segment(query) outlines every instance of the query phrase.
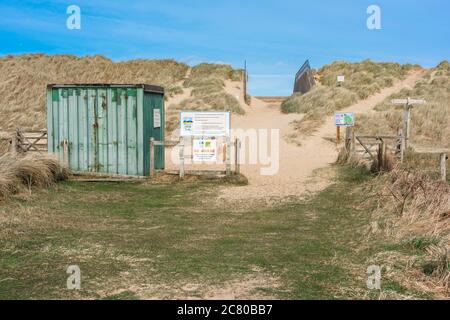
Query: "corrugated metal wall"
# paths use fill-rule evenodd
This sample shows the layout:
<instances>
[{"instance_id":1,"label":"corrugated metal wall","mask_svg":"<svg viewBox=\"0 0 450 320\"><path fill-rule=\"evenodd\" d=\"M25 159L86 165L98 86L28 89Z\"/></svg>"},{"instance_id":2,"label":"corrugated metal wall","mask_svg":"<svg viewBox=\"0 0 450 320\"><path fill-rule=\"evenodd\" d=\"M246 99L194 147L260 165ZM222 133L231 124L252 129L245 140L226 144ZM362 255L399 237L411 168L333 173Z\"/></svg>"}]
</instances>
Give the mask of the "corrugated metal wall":
<instances>
[{"instance_id":1,"label":"corrugated metal wall","mask_svg":"<svg viewBox=\"0 0 450 320\"><path fill-rule=\"evenodd\" d=\"M144 92L144 88L128 86L121 87L101 86L59 86L53 86L48 89L47 104L49 152L57 154L62 162L64 155L63 141L67 138L69 145L69 164L71 169L75 171L144 176L149 174L149 153L148 141L152 135L158 140L164 138L163 124L159 130L153 130L152 111L145 107L146 96L150 95L155 100L151 105L161 107L161 114L164 115L163 100L163 94L151 93ZM159 154L155 158L159 169L164 167L164 159Z\"/></svg>"},{"instance_id":2,"label":"corrugated metal wall","mask_svg":"<svg viewBox=\"0 0 450 320\"><path fill-rule=\"evenodd\" d=\"M144 123L148 123L151 125L145 126L144 137L147 142L152 137L157 141L163 141L165 136L164 127L165 120L164 115L164 100L160 98L160 95L154 93L144 92ZM155 169L164 169L165 147L161 146L155 146ZM144 151L147 156L143 159L145 160L144 165L145 170L145 175L149 175L149 163L150 159L149 154L150 150L149 143L144 146ZM154 109L159 109L161 115L160 128L154 128L153 119L153 115Z\"/></svg>"}]
</instances>

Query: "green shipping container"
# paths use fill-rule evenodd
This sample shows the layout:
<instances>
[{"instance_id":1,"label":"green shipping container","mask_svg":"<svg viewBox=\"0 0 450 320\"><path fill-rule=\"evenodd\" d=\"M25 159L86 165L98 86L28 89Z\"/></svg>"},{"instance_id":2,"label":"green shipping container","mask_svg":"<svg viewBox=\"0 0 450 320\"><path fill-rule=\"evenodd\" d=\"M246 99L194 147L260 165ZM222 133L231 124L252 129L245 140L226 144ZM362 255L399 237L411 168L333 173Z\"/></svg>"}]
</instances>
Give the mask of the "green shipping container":
<instances>
[{"instance_id":1,"label":"green shipping container","mask_svg":"<svg viewBox=\"0 0 450 320\"><path fill-rule=\"evenodd\" d=\"M164 141L164 89L158 86L144 85L79 84L71 85L47 85L47 108L48 148L49 152L57 155L64 162L64 149L68 149L68 162L71 169L77 172L93 172L137 176L148 176L150 169L150 148L149 143L151 136L157 141ZM164 146L155 146L155 169L164 169ZM68 143L68 148L64 148L65 139Z\"/></svg>"}]
</instances>

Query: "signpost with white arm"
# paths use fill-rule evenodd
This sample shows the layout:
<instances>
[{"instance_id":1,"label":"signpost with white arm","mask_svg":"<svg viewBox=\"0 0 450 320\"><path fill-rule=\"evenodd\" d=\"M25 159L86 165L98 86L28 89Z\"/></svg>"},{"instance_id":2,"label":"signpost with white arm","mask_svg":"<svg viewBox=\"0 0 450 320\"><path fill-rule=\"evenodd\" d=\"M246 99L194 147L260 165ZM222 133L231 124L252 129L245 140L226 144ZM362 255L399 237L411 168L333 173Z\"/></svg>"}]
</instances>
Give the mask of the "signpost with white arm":
<instances>
[{"instance_id":1,"label":"signpost with white arm","mask_svg":"<svg viewBox=\"0 0 450 320\"><path fill-rule=\"evenodd\" d=\"M405 148L407 148L409 143L410 136L411 130L411 113L413 106L422 105L426 104L426 101L421 99L412 99L408 97L407 99L395 99L391 100L391 103L395 105L403 105L405 106L404 113L404 131L405 135L404 140Z\"/></svg>"}]
</instances>

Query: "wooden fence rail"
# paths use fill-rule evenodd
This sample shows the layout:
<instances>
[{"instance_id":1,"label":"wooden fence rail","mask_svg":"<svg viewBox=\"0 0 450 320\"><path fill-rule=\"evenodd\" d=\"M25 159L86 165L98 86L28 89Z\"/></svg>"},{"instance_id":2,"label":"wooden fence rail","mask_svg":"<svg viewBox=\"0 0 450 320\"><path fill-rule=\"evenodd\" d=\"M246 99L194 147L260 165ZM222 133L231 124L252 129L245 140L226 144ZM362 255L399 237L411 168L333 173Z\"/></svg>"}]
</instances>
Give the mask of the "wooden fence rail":
<instances>
[{"instance_id":1,"label":"wooden fence rail","mask_svg":"<svg viewBox=\"0 0 450 320\"><path fill-rule=\"evenodd\" d=\"M9 140L11 147L11 152L14 156L19 152L23 153L32 152L37 152L42 153L47 152L48 148L48 136L46 130L24 131L17 129L16 131Z\"/></svg>"},{"instance_id":2,"label":"wooden fence rail","mask_svg":"<svg viewBox=\"0 0 450 320\"><path fill-rule=\"evenodd\" d=\"M153 138L150 139L150 176L155 176L155 159L154 161L155 146L174 147L179 145L179 159L180 163L179 176L182 180L184 178L186 173L185 166L185 162L186 158L184 153L185 145L185 138L181 136L179 140L175 140L157 141ZM227 136L225 150L224 149L226 169L227 170L221 171L199 170L189 171L189 174L195 174L199 175L216 173L217 174L224 174L228 176L232 175L231 164L231 153L232 145L235 147L235 174L240 174L240 156L241 144L240 140L236 138L233 144L231 143L231 139Z\"/></svg>"},{"instance_id":3,"label":"wooden fence rail","mask_svg":"<svg viewBox=\"0 0 450 320\"><path fill-rule=\"evenodd\" d=\"M387 155L390 153L396 156L403 163L405 155L406 140L401 129L397 136L379 135L374 136L366 135L356 135L352 127L346 127L345 148L348 154L361 154L362 157L368 157L378 163L378 170L382 172L387 165ZM416 148L411 143L410 147L415 154L438 154L440 157L439 163L441 180L446 182L447 178L447 161L450 153L450 149L440 149L420 150Z\"/></svg>"},{"instance_id":4,"label":"wooden fence rail","mask_svg":"<svg viewBox=\"0 0 450 320\"><path fill-rule=\"evenodd\" d=\"M422 150L418 149L412 145L410 145L410 146L416 154L435 155L439 155L439 159L440 175L442 181L447 181L447 161L449 157L450 151L450 149L434 149Z\"/></svg>"}]
</instances>

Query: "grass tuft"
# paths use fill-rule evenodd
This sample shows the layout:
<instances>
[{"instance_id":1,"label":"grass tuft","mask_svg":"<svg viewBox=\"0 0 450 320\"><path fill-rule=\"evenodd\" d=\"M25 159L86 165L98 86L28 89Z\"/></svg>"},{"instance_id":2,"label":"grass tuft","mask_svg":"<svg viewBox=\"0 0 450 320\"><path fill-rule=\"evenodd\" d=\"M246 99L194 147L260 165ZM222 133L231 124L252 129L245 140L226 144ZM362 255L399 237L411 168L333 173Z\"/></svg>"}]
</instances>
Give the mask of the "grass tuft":
<instances>
[{"instance_id":1,"label":"grass tuft","mask_svg":"<svg viewBox=\"0 0 450 320\"><path fill-rule=\"evenodd\" d=\"M34 187L39 188L47 188L54 184L55 182L67 179L68 175L68 170L59 163L55 158L48 156L27 155L27 156L19 158L14 158L9 155L0 156L0 198L4 199L19 192L25 188L29 190Z\"/></svg>"}]
</instances>

